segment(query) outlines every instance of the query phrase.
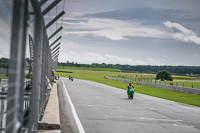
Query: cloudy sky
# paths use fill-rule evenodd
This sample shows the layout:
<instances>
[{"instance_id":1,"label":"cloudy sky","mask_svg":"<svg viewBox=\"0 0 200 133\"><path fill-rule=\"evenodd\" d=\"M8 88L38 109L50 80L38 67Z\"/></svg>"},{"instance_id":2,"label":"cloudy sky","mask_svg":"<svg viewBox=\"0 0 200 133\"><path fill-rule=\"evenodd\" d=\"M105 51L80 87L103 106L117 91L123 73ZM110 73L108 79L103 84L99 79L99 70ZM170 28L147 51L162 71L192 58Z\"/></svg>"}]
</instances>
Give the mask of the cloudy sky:
<instances>
[{"instance_id":1,"label":"cloudy sky","mask_svg":"<svg viewBox=\"0 0 200 133\"><path fill-rule=\"evenodd\" d=\"M200 65L200 7L200 0L65 0L65 9L66 13L64 17L62 36L63 36L59 59L60 62L66 62L66 61L82 63L103 63L139 65Z\"/></svg>"},{"instance_id":2,"label":"cloudy sky","mask_svg":"<svg viewBox=\"0 0 200 133\"><path fill-rule=\"evenodd\" d=\"M61 34L62 35L59 62L68 62L66 61L81 63L96 63L119 64L142 65L191 65L200 66L200 0L67 0L63 1L55 8L59 10L53 10L45 16L45 23L47 23L57 14L62 10L64 1L66 15L65 13L62 23L60 18L57 24L48 29L49 35L62 24L64 28ZM11 24L10 18L4 16L9 14L8 6L1 6L0 33L7 33L3 35L9 35L10 30L8 28ZM5 45L5 37L1 34L0 43L1 41L0 57L10 56L6 54L5 49L9 49L9 45ZM54 0L49 0L42 8L44 9ZM54 41L59 35L59 34L49 41L50 43Z\"/></svg>"}]
</instances>

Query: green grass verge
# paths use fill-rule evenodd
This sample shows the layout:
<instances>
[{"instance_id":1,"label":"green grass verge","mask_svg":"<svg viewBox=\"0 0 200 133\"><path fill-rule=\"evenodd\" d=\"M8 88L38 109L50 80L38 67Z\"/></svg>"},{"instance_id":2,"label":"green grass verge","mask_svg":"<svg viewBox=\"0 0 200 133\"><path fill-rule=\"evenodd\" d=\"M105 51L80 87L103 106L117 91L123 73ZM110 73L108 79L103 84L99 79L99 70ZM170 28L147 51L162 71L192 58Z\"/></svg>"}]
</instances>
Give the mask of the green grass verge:
<instances>
[{"instance_id":1,"label":"green grass verge","mask_svg":"<svg viewBox=\"0 0 200 133\"><path fill-rule=\"evenodd\" d=\"M2 79L8 79L8 77L6 77L6 73L2 73Z\"/></svg>"},{"instance_id":2,"label":"green grass verge","mask_svg":"<svg viewBox=\"0 0 200 133\"><path fill-rule=\"evenodd\" d=\"M113 68L99 68L83 67L76 67L62 66L58 66L58 69L67 69L72 70L70 69L75 70L87 70L98 71L102 71L117 72L122 72L122 70ZM148 79L152 80L150 79L154 80L156 78L156 74L152 74L138 73L127 73L123 72L125 73L121 73L121 75L126 76L132 77L135 78L137 74L137 78L144 79ZM195 80L195 77L187 76L172 75L173 79L176 80Z\"/></svg>"},{"instance_id":3,"label":"green grass verge","mask_svg":"<svg viewBox=\"0 0 200 133\"><path fill-rule=\"evenodd\" d=\"M152 87L137 85L134 86L137 88L136 92L137 92L148 95L157 97L170 100L178 102L187 104L196 106L200 107L200 96L198 95L189 94L178 92L166 90Z\"/></svg>"},{"instance_id":4,"label":"green grass verge","mask_svg":"<svg viewBox=\"0 0 200 133\"><path fill-rule=\"evenodd\" d=\"M183 93L172 91L156 88L144 86L138 85L135 83L134 82L135 89L136 87L136 92L148 95L157 97L174 101L183 103L200 107L200 97L199 95L195 95ZM100 71L93 71L75 70L70 70L74 73L68 73L56 72L56 76L58 74L62 77L69 77L69 75L73 76L75 78L79 79L83 79L97 82L101 83L115 87L123 89L127 89L126 88L128 84L123 82L106 79L105 80L104 76L116 76L125 73L120 72L116 72Z\"/></svg>"}]
</instances>

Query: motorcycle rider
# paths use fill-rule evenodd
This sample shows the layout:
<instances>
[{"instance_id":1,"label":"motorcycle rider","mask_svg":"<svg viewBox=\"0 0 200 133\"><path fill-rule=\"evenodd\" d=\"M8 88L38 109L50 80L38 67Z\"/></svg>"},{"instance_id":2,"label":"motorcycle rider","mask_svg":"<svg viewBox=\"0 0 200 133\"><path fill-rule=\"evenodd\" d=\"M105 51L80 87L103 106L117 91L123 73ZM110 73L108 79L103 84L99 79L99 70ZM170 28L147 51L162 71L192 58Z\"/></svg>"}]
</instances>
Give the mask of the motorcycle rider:
<instances>
[{"instance_id":1,"label":"motorcycle rider","mask_svg":"<svg viewBox=\"0 0 200 133\"><path fill-rule=\"evenodd\" d=\"M129 92L129 89L133 88L135 90L133 85L131 84L133 83L129 83L129 85L127 87L127 96Z\"/></svg>"}]
</instances>

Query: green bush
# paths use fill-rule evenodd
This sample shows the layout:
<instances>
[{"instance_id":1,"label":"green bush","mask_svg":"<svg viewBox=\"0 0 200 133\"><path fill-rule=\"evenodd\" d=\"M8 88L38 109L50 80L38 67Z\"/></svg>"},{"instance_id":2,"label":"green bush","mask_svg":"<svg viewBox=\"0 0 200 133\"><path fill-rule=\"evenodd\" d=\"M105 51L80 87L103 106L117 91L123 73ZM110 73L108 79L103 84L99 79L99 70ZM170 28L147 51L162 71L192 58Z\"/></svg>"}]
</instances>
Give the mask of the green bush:
<instances>
[{"instance_id":1,"label":"green bush","mask_svg":"<svg viewBox=\"0 0 200 133\"><path fill-rule=\"evenodd\" d=\"M159 72L158 72L156 76L156 80L160 80L159 79L162 81L166 80L173 81L173 77L172 77L170 72L166 71L161 71Z\"/></svg>"}]
</instances>

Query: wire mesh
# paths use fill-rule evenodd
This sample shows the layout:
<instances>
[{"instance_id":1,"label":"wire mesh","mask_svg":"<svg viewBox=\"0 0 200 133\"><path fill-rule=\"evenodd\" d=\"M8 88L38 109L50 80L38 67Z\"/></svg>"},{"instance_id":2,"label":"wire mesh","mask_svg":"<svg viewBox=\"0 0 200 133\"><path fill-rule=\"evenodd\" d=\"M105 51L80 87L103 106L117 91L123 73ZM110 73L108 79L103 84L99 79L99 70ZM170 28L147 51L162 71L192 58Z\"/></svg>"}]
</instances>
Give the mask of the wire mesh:
<instances>
[{"instance_id":1,"label":"wire mesh","mask_svg":"<svg viewBox=\"0 0 200 133\"><path fill-rule=\"evenodd\" d=\"M38 121L42 119L47 102L48 101L54 77L51 72L55 69L56 64L52 58L52 47L51 49L48 37L53 33L47 31L45 25L49 22L45 22L45 17L47 16L42 16L42 10L54 1L60 1L58 0L49 0L41 8L40 1L32 0L20 0L16 1L10 0L0 0L0 71L0 132L12 133L21 132L37 132ZM53 10L48 13L52 15L50 21L59 13L58 9L62 9L57 5ZM60 21L60 17L56 22L56 23L50 26L50 31L55 31L59 28L57 22ZM51 42L57 39L57 34L55 34Z\"/></svg>"},{"instance_id":2,"label":"wire mesh","mask_svg":"<svg viewBox=\"0 0 200 133\"><path fill-rule=\"evenodd\" d=\"M8 62L9 57L10 53L10 45L11 35L10 37L11 31L12 12L12 8L13 2L10 0L1 0L0 3L0 132L5 132L6 122L6 118L7 102L6 98L7 96L5 92L7 90L7 86L6 85L8 82L7 78Z\"/></svg>"}]
</instances>

